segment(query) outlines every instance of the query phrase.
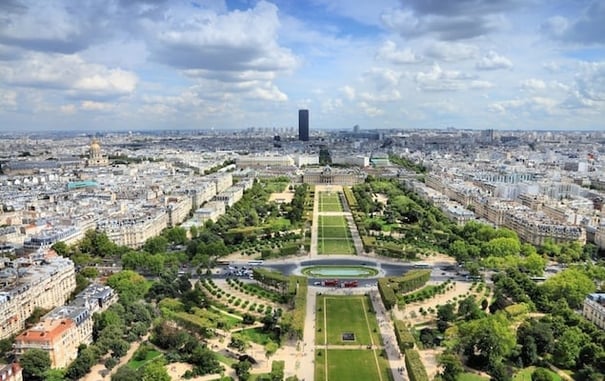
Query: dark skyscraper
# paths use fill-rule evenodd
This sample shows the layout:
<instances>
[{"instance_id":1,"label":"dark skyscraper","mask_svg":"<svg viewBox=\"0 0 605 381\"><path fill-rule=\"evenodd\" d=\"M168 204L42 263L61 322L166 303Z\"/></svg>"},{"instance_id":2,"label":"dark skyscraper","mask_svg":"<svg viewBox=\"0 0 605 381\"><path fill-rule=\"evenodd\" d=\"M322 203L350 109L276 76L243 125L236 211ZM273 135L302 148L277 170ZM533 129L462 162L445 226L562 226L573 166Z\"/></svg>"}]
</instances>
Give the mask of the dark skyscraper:
<instances>
[{"instance_id":1,"label":"dark skyscraper","mask_svg":"<svg viewBox=\"0 0 605 381\"><path fill-rule=\"evenodd\" d=\"M309 112L308 110L302 109L303 110L299 110L299 140L304 141L309 141Z\"/></svg>"}]
</instances>

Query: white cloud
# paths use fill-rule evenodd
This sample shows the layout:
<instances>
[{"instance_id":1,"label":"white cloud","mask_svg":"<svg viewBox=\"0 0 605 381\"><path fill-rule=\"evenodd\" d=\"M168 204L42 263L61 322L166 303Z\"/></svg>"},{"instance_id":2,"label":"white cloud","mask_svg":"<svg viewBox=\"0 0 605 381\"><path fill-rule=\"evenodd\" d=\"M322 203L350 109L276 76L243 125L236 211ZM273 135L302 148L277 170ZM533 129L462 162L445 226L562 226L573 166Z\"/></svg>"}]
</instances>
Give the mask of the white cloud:
<instances>
[{"instance_id":1,"label":"white cloud","mask_svg":"<svg viewBox=\"0 0 605 381\"><path fill-rule=\"evenodd\" d=\"M580 71L576 76L576 82L577 88L581 96L595 102L605 102L605 61L600 62L584 62L580 64Z\"/></svg>"},{"instance_id":2,"label":"white cloud","mask_svg":"<svg viewBox=\"0 0 605 381\"><path fill-rule=\"evenodd\" d=\"M399 49L396 43L388 39L379 49L377 54L377 58L388 62L394 64L409 64L421 62L421 58L410 48Z\"/></svg>"},{"instance_id":3,"label":"white cloud","mask_svg":"<svg viewBox=\"0 0 605 381\"><path fill-rule=\"evenodd\" d=\"M486 55L481 58L476 64L476 68L480 70L489 70L508 69L512 67L513 65L509 58L499 55L493 51L489 51Z\"/></svg>"},{"instance_id":4,"label":"white cloud","mask_svg":"<svg viewBox=\"0 0 605 381\"><path fill-rule=\"evenodd\" d=\"M354 100L356 97L356 92L354 88L350 86L345 86L340 89L341 91L348 100Z\"/></svg>"},{"instance_id":5,"label":"white cloud","mask_svg":"<svg viewBox=\"0 0 605 381\"><path fill-rule=\"evenodd\" d=\"M501 114L506 114L513 110L517 110L523 112L542 112L548 114L555 114L557 110L558 101L554 99L545 97L531 97L529 98L507 100L493 103L488 106L488 110Z\"/></svg>"},{"instance_id":6,"label":"white cloud","mask_svg":"<svg viewBox=\"0 0 605 381\"><path fill-rule=\"evenodd\" d=\"M381 109L377 107L366 102L359 102L358 105L363 111L367 116L373 117L380 116L384 114L384 110Z\"/></svg>"},{"instance_id":7,"label":"white cloud","mask_svg":"<svg viewBox=\"0 0 605 381\"><path fill-rule=\"evenodd\" d=\"M4 89L1 89L0 96L0 110L15 109L17 106L17 95L16 91Z\"/></svg>"},{"instance_id":8,"label":"white cloud","mask_svg":"<svg viewBox=\"0 0 605 381\"><path fill-rule=\"evenodd\" d=\"M521 81L520 85L523 90L533 91L537 91L546 89L546 84L543 80L531 78Z\"/></svg>"},{"instance_id":9,"label":"white cloud","mask_svg":"<svg viewBox=\"0 0 605 381\"><path fill-rule=\"evenodd\" d=\"M82 102L80 107L82 110L91 111L108 111L114 108L114 105L106 103L101 102L89 101L87 100Z\"/></svg>"},{"instance_id":10,"label":"white cloud","mask_svg":"<svg viewBox=\"0 0 605 381\"><path fill-rule=\"evenodd\" d=\"M474 76L462 73L463 72L452 70L442 70L438 64L434 64L429 72L418 72L415 76L415 81L419 88L419 89L427 91L451 91L473 89L485 89L493 86L490 82L479 80Z\"/></svg>"},{"instance_id":11,"label":"white cloud","mask_svg":"<svg viewBox=\"0 0 605 381\"><path fill-rule=\"evenodd\" d=\"M16 86L51 89L65 91L68 96L78 98L111 98L130 94L135 90L138 79L135 73L118 69L111 69L104 66L85 62L77 55L35 53L25 56L21 61L14 61L7 65L0 66L0 77L5 83Z\"/></svg>"},{"instance_id":12,"label":"white cloud","mask_svg":"<svg viewBox=\"0 0 605 381\"><path fill-rule=\"evenodd\" d=\"M67 104L65 105L61 105L60 107L60 111L61 113L69 115L74 114L76 113L77 109L76 105L72 104Z\"/></svg>"},{"instance_id":13,"label":"white cloud","mask_svg":"<svg viewBox=\"0 0 605 381\"><path fill-rule=\"evenodd\" d=\"M447 62L460 61L466 60L474 58L478 55L479 48L475 45L457 42L447 42L435 41L425 51L425 55L431 58Z\"/></svg>"}]
</instances>

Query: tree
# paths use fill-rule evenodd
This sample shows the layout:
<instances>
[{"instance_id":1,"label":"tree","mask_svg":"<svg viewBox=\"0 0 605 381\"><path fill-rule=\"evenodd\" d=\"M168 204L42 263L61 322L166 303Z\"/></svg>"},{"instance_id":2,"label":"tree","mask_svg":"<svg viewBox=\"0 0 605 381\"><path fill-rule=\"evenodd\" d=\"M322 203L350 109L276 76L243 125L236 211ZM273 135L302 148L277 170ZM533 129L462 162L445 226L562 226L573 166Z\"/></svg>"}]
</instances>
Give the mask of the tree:
<instances>
[{"instance_id":1,"label":"tree","mask_svg":"<svg viewBox=\"0 0 605 381\"><path fill-rule=\"evenodd\" d=\"M249 362L245 360L234 364L232 366L235 370L237 376L239 380L246 381L249 379L250 375L250 370L251 366L250 362Z\"/></svg>"},{"instance_id":2,"label":"tree","mask_svg":"<svg viewBox=\"0 0 605 381\"><path fill-rule=\"evenodd\" d=\"M146 240L145 245L144 243L143 249L149 253L153 254L164 253L166 252L168 245L168 241L165 237L160 235L161 236L152 237Z\"/></svg>"},{"instance_id":3,"label":"tree","mask_svg":"<svg viewBox=\"0 0 605 381\"><path fill-rule=\"evenodd\" d=\"M94 279L98 277L99 277L100 273L98 269L93 267L87 267L83 269L80 272L81 275L89 279Z\"/></svg>"},{"instance_id":4,"label":"tree","mask_svg":"<svg viewBox=\"0 0 605 381\"><path fill-rule=\"evenodd\" d=\"M555 344L553 352L553 361L559 366L563 368L570 369L576 367L576 362L579 356L582 345L585 342L589 342L590 338L577 327L568 327Z\"/></svg>"},{"instance_id":5,"label":"tree","mask_svg":"<svg viewBox=\"0 0 605 381\"><path fill-rule=\"evenodd\" d=\"M459 357L455 354L449 353L445 353L439 357L439 362L442 367L441 377L445 381L456 381L459 374L463 373L464 369Z\"/></svg>"},{"instance_id":6,"label":"tree","mask_svg":"<svg viewBox=\"0 0 605 381\"><path fill-rule=\"evenodd\" d=\"M533 339L538 355L543 355L551 352L554 344L553 330L548 322L538 321L532 319L520 325L517 331L517 337L519 344L524 345L526 341L531 337Z\"/></svg>"},{"instance_id":7,"label":"tree","mask_svg":"<svg viewBox=\"0 0 605 381\"><path fill-rule=\"evenodd\" d=\"M62 369L50 369L45 372L44 376L44 380L47 381L65 381L65 377L64 370Z\"/></svg>"},{"instance_id":8,"label":"tree","mask_svg":"<svg viewBox=\"0 0 605 381\"><path fill-rule=\"evenodd\" d=\"M460 344L465 354L484 366L493 365L500 362L502 358L507 357L515 347L516 343L516 338L504 313L497 313L497 314L460 324L459 328Z\"/></svg>"},{"instance_id":9,"label":"tree","mask_svg":"<svg viewBox=\"0 0 605 381\"><path fill-rule=\"evenodd\" d=\"M447 304L439 306L437 312L437 317L438 319L446 322L450 322L454 321L456 317L455 310L455 306L451 303L447 303Z\"/></svg>"},{"instance_id":10,"label":"tree","mask_svg":"<svg viewBox=\"0 0 605 381\"><path fill-rule=\"evenodd\" d=\"M553 301L564 298L572 309L577 309L581 307L584 299L589 294L595 291L596 287L594 283L582 270L574 268L568 268L563 271L549 278L542 284L542 288L547 296Z\"/></svg>"},{"instance_id":11,"label":"tree","mask_svg":"<svg viewBox=\"0 0 605 381\"><path fill-rule=\"evenodd\" d=\"M81 351L80 349L77 357L68 367L66 371L66 377L71 380L79 380L86 375L97 360L95 353L92 348L94 348L85 346Z\"/></svg>"},{"instance_id":12,"label":"tree","mask_svg":"<svg viewBox=\"0 0 605 381\"><path fill-rule=\"evenodd\" d=\"M486 256L506 257L507 256L518 255L521 249L521 246L519 240L514 238L496 238L491 240L485 244L483 248L484 254Z\"/></svg>"},{"instance_id":13,"label":"tree","mask_svg":"<svg viewBox=\"0 0 605 381\"><path fill-rule=\"evenodd\" d=\"M124 270L110 276L107 281L107 284L115 290L116 290L120 298L121 304L129 304L143 298L148 289L147 282L144 277L133 271L129 270Z\"/></svg>"},{"instance_id":14,"label":"tree","mask_svg":"<svg viewBox=\"0 0 605 381\"><path fill-rule=\"evenodd\" d=\"M138 371L132 368L128 365L124 365L117 369L117 370L111 377L111 381L140 381L141 377Z\"/></svg>"},{"instance_id":15,"label":"tree","mask_svg":"<svg viewBox=\"0 0 605 381\"><path fill-rule=\"evenodd\" d=\"M467 320L472 320L477 319L484 315L484 313L478 306L474 296L469 296L461 301L460 301L458 309L458 316Z\"/></svg>"},{"instance_id":16,"label":"tree","mask_svg":"<svg viewBox=\"0 0 605 381\"><path fill-rule=\"evenodd\" d=\"M532 372L531 377L531 381L551 381L554 379L553 378L549 372L546 369L539 367Z\"/></svg>"},{"instance_id":17,"label":"tree","mask_svg":"<svg viewBox=\"0 0 605 381\"><path fill-rule=\"evenodd\" d=\"M61 256L68 257L70 252L69 249L68 245L64 242L63 241L59 241L54 244L51 247L57 254Z\"/></svg>"},{"instance_id":18,"label":"tree","mask_svg":"<svg viewBox=\"0 0 605 381\"><path fill-rule=\"evenodd\" d=\"M533 365L537 362L538 358L537 347L534 338L530 335L525 341L522 347L521 352L521 358L524 366L529 366Z\"/></svg>"},{"instance_id":19,"label":"tree","mask_svg":"<svg viewBox=\"0 0 605 381\"><path fill-rule=\"evenodd\" d=\"M35 381L39 380L41 381L45 379L45 372L49 370L51 366L51 360L48 352L43 350L34 348L26 351L19 359L20 364L23 369L23 379Z\"/></svg>"},{"instance_id":20,"label":"tree","mask_svg":"<svg viewBox=\"0 0 605 381\"><path fill-rule=\"evenodd\" d=\"M161 361L152 361L143 367L141 379L143 381L171 381L170 375L168 374L166 369Z\"/></svg>"}]
</instances>

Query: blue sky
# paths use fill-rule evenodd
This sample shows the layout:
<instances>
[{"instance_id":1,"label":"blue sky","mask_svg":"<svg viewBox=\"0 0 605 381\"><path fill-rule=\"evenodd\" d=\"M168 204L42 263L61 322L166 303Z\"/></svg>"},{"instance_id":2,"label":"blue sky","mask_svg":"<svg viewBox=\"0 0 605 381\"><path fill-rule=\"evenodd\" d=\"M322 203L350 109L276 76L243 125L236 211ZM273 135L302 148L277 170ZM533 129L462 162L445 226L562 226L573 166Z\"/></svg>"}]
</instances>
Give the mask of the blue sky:
<instances>
[{"instance_id":1,"label":"blue sky","mask_svg":"<svg viewBox=\"0 0 605 381\"><path fill-rule=\"evenodd\" d=\"M309 108L311 129L378 128L439 128L448 127L482 129L605 129L605 1L473 0L284 0L269 1L221 0L176 1L168 0L4 0L0 2L0 132L35 130L87 130L91 132L118 130L195 128L296 127L298 108Z\"/></svg>"}]
</instances>

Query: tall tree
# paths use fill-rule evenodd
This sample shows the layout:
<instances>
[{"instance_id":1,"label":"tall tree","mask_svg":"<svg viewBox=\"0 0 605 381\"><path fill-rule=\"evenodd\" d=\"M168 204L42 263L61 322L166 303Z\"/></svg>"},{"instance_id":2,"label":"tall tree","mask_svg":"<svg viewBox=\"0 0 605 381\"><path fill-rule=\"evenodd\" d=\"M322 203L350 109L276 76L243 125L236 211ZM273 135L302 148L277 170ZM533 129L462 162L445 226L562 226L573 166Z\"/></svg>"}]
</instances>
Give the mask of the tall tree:
<instances>
[{"instance_id":1,"label":"tall tree","mask_svg":"<svg viewBox=\"0 0 605 381\"><path fill-rule=\"evenodd\" d=\"M41 381L45 379L45 374L50 368L51 364L51 360L48 352L41 349L28 349L20 358L19 362L23 369L24 380Z\"/></svg>"}]
</instances>

